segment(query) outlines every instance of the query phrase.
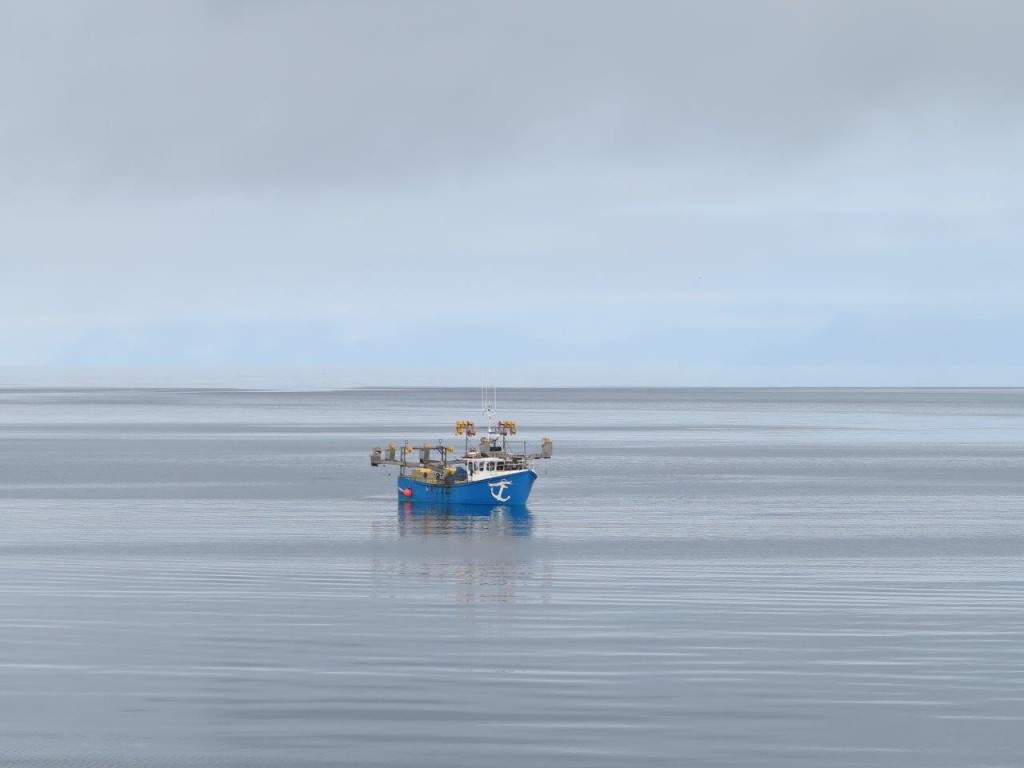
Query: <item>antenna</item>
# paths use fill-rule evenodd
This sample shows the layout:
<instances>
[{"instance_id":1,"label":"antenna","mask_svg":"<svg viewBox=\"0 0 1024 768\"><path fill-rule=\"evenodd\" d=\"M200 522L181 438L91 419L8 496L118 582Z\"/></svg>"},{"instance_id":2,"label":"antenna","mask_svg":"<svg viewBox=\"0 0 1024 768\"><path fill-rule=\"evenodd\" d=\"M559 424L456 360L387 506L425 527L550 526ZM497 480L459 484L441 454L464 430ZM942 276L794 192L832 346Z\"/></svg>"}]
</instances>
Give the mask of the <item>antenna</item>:
<instances>
[{"instance_id":1,"label":"antenna","mask_svg":"<svg viewBox=\"0 0 1024 768\"><path fill-rule=\"evenodd\" d=\"M496 411L496 385L492 386L489 392L486 384L482 384L481 389L481 402L482 412L486 421L489 434L493 430L493 422Z\"/></svg>"}]
</instances>

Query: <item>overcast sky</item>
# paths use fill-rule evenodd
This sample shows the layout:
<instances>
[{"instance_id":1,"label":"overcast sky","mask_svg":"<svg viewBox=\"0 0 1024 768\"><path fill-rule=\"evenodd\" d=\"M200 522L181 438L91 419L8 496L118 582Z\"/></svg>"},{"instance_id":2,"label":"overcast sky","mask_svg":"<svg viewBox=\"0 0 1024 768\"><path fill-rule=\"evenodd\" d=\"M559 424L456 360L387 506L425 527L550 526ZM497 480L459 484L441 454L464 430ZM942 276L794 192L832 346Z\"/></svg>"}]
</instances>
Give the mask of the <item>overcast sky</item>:
<instances>
[{"instance_id":1,"label":"overcast sky","mask_svg":"<svg viewBox=\"0 0 1024 768\"><path fill-rule=\"evenodd\" d=\"M674 370L682 383L701 383L701 371L734 372L708 383L838 383L836 371L873 372L849 383L1024 384L1024 2L812 2L509 2L331 1L111 2L0 0L0 363L9 365L324 366L544 370L542 383L558 383L583 369L595 384L629 379L623 371Z\"/></svg>"}]
</instances>

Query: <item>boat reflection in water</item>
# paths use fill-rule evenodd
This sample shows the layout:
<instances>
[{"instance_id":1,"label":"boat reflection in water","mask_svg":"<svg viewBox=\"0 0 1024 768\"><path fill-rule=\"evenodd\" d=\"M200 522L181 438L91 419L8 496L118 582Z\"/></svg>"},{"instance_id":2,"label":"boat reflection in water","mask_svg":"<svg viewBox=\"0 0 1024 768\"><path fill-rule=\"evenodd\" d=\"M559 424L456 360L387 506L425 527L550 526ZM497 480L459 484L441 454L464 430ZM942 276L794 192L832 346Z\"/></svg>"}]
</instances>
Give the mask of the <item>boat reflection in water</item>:
<instances>
[{"instance_id":1,"label":"boat reflection in water","mask_svg":"<svg viewBox=\"0 0 1024 768\"><path fill-rule=\"evenodd\" d=\"M400 565L420 589L443 583L445 591L452 588L454 601L464 606L501 603L516 603L525 600L550 601L551 574L550 565L532 556L531 515L526 506L444 505L400 502L398 509L398 532L415 555L403 559Z\"/></svg>"},{"instance_id":2,"label":"boat reflection in water","mask_svg":"<svg viewBox=\"0 0 1024 768\"><path fill-rule=\"evenodd\" d=\"M399 535L427 535L530 536L532 527L531 515L526 505L498 505L494 506L470 504L437 504L400 501L398 507Z\"/></svg>"}]
</instances>

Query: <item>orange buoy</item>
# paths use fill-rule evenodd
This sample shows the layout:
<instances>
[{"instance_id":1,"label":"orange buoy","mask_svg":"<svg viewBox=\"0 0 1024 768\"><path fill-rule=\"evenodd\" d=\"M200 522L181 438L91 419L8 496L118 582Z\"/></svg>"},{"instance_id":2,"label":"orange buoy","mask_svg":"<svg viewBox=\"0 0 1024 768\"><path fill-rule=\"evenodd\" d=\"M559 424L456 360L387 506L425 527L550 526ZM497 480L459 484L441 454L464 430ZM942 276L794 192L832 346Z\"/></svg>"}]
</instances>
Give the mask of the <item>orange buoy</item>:
<instances>
[{"instance_id":1,"label":"orange buoy","mask_svg":"<svg viewBox=\"0 0 1024 768\"><path fill-rule=\"evenodd\" d=\"M406 488L402 490L402 494L407 497L411 497L413 494L413 492L411 488Z\"/></svg>"}]
</instances>

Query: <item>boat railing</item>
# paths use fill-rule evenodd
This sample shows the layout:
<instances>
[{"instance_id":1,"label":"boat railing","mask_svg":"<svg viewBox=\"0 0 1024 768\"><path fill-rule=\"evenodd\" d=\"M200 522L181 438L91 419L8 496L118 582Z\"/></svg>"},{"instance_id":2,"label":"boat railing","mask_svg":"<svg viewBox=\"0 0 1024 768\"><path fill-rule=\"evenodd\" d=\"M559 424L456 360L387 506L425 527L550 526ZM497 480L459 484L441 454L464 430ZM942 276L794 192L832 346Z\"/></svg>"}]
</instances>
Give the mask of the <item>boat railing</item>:
<instances>
[{"instance_id":1,"label":"boat railing","mask_svg":"<svg viewBox=\"0 0 1024 768\"><path fill-rule=\"evenodd\" d=\"M500 447L488 444L486 452L482 440L480 452L470 448L467 441L465 454L460 459L453 456L455 449L440 442L436 444L424 443L419 446L414 446L407 441L400 447L391 442L386 449L375 447L370 452L370 466L390 465L399 467L402 475L407 468L426 468L444 473L452 464L460 464L470 459L491 458L520 462L527 467L533 460L551 458L553 451L552 441L545 436L541 442L541 450L538 454L529 452L527 441L508 441L503 439ZM515 450L521 443L522 451Z\"/></svg>"}]
</instances>

